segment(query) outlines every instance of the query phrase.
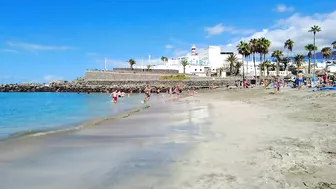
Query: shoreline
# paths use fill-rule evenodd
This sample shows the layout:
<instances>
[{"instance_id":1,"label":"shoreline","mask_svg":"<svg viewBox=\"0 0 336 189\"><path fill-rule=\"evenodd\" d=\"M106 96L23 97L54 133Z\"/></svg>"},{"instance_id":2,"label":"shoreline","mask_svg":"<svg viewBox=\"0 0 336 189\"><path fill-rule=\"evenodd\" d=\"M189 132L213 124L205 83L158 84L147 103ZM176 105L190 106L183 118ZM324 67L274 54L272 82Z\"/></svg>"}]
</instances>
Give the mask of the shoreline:
<instances>
[{"instance_id":1,"label":"shoreline","mask_svg":"<svg viewBox=\"0 0 336 189\"><path fill-rule=\"evenodd\" d=\"M107 116L108 117L95 118L75 124L74 124L47 129L21 131L10 134L9 135L0 137L0 143L3 142L9 142L15 140L22 140L27 138L36 137L41 137L45 136L50 135L64 134L73 132L84 129L87 129L91 127L95 127L105 123L108 122L110 123L116 120L124 119L148 108L150 108L153 103L151 100L149 104L143 104L125 111L119 113L115 115ZM169 102L178 100L179 99L188 97L188 95L184 94L181 95L172 97L168 97L168 99L162 99L166 102ZM157 100L156 98L155 101Z\"/></svg>"},{"instance_id":2,"label":"shoreline","mask_svg":"<svg viewBox=\"0 0 336 189\"><path fill-rule=\"evenodd\" d=\"M40 137L44 136L49 135L63 134L77 131L79 130L97 126L105 122L126 118L134 114L150 107L150 105L141 105L143 106L136 107L131 109L124 112L118 113L117 115L113 115L108 117L96 118L91 119L87 121L84 121L81 123L58 127L50 129L32 130L21 131L19 132L13 133L7 136L0 137L0 142L7 142L15 140L22 140L26 138L33 137Z\"/></svg>"}]
</instances>

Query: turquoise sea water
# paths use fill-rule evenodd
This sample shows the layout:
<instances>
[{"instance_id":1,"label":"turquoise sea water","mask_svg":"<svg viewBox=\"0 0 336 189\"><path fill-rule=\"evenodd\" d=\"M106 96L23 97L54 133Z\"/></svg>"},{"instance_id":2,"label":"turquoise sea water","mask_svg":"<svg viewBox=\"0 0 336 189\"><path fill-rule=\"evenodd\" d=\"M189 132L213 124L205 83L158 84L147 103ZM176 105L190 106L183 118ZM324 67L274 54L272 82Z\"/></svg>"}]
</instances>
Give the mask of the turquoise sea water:
<instances>
[{"instance_id":1,"label":"turquoise sea water","mask_svg":"<svg viewBox=\"0 0 336 189\"><path fill-rule=\"evenodd\" d=\"M134 94L129 97L119 98L117 104L112 103L111 99L108 94L104 93L99 94L55 93L0 93L0 137L7 136L16 133L28 131L51 130L55 130L65 128L69 128L77 126L85 122L93 119L116 115L121 113L141 106L141 100L143 99L143 95L139 94Z\"/></svg>"}]
</instances>

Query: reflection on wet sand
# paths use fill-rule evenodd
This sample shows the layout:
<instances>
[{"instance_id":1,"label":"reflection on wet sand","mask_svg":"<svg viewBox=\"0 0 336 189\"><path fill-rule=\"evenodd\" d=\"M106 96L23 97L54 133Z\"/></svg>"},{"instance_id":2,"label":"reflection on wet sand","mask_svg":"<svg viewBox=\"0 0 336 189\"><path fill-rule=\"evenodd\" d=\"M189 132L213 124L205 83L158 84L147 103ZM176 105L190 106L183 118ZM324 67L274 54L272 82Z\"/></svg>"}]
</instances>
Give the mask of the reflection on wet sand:
<instances>
[{"instance_id":1,"label":"reflection on wet sand","mask_svg":"<svg viewBox=\"0 0 336 189\"><path fill-rule=\"evenodd\" d=\"M166 104L162 107L158 105L125 119L112 122L105 122L98 127L82 130L72 133L25 139L3 143L0 143L0 178L1 188L32 188L37 189L52 188L143 188L158 187L169 181L173 173L170 169L178 160L180 156L187 152L191 145L198 140L204 131L201 126L209 123L209 106L197 103L177 103Z\"/></svg>"}]
</instances>

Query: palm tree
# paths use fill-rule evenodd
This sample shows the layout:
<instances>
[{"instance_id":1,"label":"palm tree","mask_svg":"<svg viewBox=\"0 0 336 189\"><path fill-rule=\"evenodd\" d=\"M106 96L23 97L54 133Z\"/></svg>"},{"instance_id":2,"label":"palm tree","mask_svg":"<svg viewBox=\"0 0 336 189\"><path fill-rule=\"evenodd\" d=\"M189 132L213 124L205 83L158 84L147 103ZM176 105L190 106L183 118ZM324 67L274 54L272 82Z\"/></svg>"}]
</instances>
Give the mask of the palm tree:
<instances>
[{"instance_id":1,"label":"palm tree","mask_svg":"<svg viewBox=\"0 0 336 189\"><path fill-rule=\"evenodd\" d=\"M254 69L254 74L256 80L257 78L256 74L256 70L255 59L256 59L255 55L258 51L258 39L254 38L252 39L251 39L249 43L251 51L253 57Z\"/></svg>"},{"instance_id":2,"label":"palm tree","mask_svg":"<svg viewBox=\"0 0 336 189\"><path fill-rule=\"evenodd\" d=\"M330 47L324 47L324 49L323 47L321 51L323 58L327 59L326 60L326 70L327 68L327 63L329 58L331 57L332 51Z\"/></svg>"},{"instance_id":3,"label":"palm tree","mask_svg":"<svg viewBox=\"0 0 336 189\"><path fill-rule=\"evenodd\" d=\"M267 39L263 37L261 38L259 38L258 41L258 50L260 54L260 62L262 62L262 55L264 59L265 62L266 58L266 54L268 54L269 48L271 44L271 42ZM260 68L260 73L261 71L261 66ZM260 83L261 79L261 77L259 81Z\"/></svg>"},{"instance_id":4,"label":"palm tree","mask_svg":"<svg viewBox=\"0 0 336 189\"><path fill-rule=\"evenodd\" d=\"M151 65L147 65L147 71L150 71L151 67Z\"/></svg>"},{"instance_id":5,"label":"palm tree","mask_svg":"<svg viewBox=\"0 0 336 189\"><path fill-rule=\"evenodd\" d=\"M229 62L229 68L231 76L233 74L233 70L235 65L238 60L238 59L235 54L230 54L226 59L227 62Z\"/></svg>"},{"instance_id":6,"label":"palm tree","mask_svg":"<svg viewBox=\"0 0 336 189\"><path fill-rule=\"evenodd\" d=\"M320 32L321 31L322 31L320 27L316 25L315 25L313 26L312 26L310 30L307 32L312 32L314 36L313 45L316 46L316 42L315 44L316 38L316 33ZM314 72L315 74L316 60L316 50L314 50Z\"/></svg>"},{"instance_id":7,"label":"palm tree","mask_svg":"<svg viewBox=\"0 0 336 189\"><path fill-rule=\"evenodd\" d=\"M277 65L275 66L277 67L276 71L276 75L279 76L279 66L281 59L283 55L283 52L280 50L276 50L272 53L271 57L276 58Z\"/></svg>"},{"instance_id":8,"label":"palm tree","mask_svg":"<svg viewBox=\"0 0 336 189\"><path fill-rule=\"evenodd\" d=\"M240 42L237 46L238 53L242 55L242 59L243 73L243 80L245 79L244 70L245 70L244 65L244 58L249 56L251 53L249 44L243 41L240 41Z\"/></svg>"},{"instance_id":9,"label":"palm tree","mask_svg":"<svg viewBox=\"0 0 336 189\"><path fill-rule=\"evenodd\" d=\"M284 44L284 48L287 48L287 65L289 62L289 52L292 52L294 44L294 43L295 42L290 39L288 39Z\"/></svg>"},{"instance_id":10,"label":"palm tree","mask_svg":"<svg viewBox=\"0 0 336 189\"><path fill-rule=\"evenodd\" d=\"M235 75L239 75L241 66L242 66L242 63L240 62L236 62L234 69L235 67Z\"/></svg>"},{"instance_id":11,"label":"palm tree","mask_svg":"<svg viewBox=\"0 0 336 189\"><path fill-rule=\"evenodd\" d=\"M137 62L133 59L129 59L128 62L130 65L131 70L133 70L133 65L137 64L135 63Z\"/></svg>"},{"instance_id":12,"label":"palm tree","mask_svg":"<svg viewBox=\"0 0 336 189\"><path fill-rule=\"evenodd\" d=\"M297 65L297 69L298 69L302 66L302 62L304 58L304 55L299 54L294 57L295 63Z\"/></svg>"},{"instance_id":13,"label":"palm tree","mask_svg":"<svg viewBox=\"0 0 336 189\"><path fill-rule=\"evenodd\" d=\"M183 59L181 62L181 63L183 67L183 72L185 75L185 67L190 64L188 62L186 59Z\"/></svg>"},{"instance_id":14,"label":"palm tree","mask_svg":"<svg viewBox=\"0 0 336 189\"><path fill-rule=\"evenodd\" d=\"M267 74L268 77L269 73L269 68L271 65L271 61L269 60L265 60L267 61L264 61L263 65L265 68L265 70Z\"/></svg>"},{"instance_id":15,"label":"palm tree","mask_svg":"<svg viewBox=\"0 0 336 189\"><path fill-rule=\"evenodd\" d=\"M163 62L167 62L168 60L168 58L163 56L161 58L162 63Z\"/></svg>"},{"instance_id":16,"label":"palm tree","mask_svg":"<svg viewBox=\"0 0 336 189\"><path fill-rule=\"evenodd\" d=\"M312 51L316 51L317 49L316 45L315 47L314 44L309 44L305 46L305 50L308 51L308 63L309 61L308 68L308 72L310 75L311 71L311 65Z\"/></svg>"}]
</instances>

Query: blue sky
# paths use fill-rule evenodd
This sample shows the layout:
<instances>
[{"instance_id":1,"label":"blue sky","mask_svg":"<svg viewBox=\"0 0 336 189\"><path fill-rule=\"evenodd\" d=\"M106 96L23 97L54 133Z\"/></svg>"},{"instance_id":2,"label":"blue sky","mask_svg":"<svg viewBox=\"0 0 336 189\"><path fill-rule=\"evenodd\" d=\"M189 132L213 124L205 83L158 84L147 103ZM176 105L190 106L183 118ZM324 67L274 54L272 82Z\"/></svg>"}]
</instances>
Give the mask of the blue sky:
<instances>
[{"instance_id":1,"label":"blue sky","mask_svg":"<svg viewBox=\"0 0 336 189\"><path fill-rule=\"evenodd\" d=\"M221 1L203 0L191 1L172 0L168 1L160 0L88 0L84 1L70 0L0 0L0 82L47 82L54 79L62 79L71 80L84 75L86 68L103 68L103 58L108 57L108 68L126 66L129 58L137 59L139 65L142 56L147 60L149 53L154 60L162 56L173 57L186 54L194 42L200 50L207 45L220 45L225 50L234 50L235 44L241 39L247 40L251 37L267 35L274 43L274 48L282 46L282 41L287 37L292 37L300 43L311 41L311 37L308 32L300 33L300 28L309 27L314 24L321 24L324 32L318 42L322 45L327 45L331 39L329 34L335 34L332 24L336 22L336 2L332 0L317 1L308 0L304 2L288 0L280 1L269 0L265 1ZM295 51L300 52L300 47Z\"/></svg>"}]
</instances>

